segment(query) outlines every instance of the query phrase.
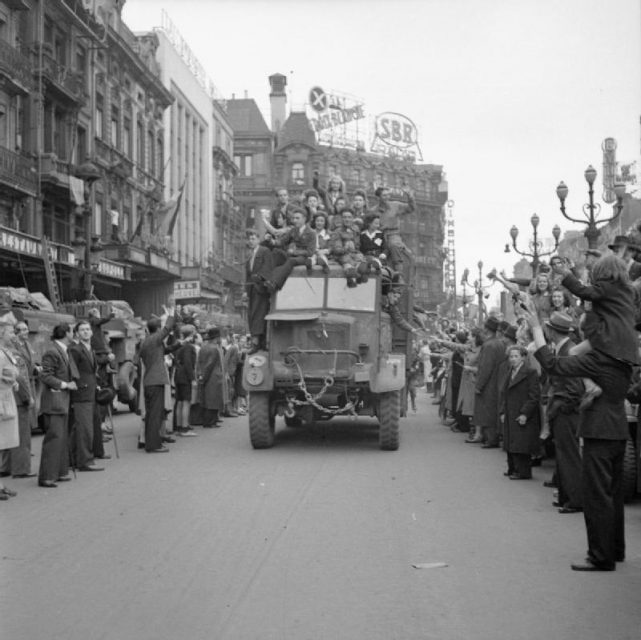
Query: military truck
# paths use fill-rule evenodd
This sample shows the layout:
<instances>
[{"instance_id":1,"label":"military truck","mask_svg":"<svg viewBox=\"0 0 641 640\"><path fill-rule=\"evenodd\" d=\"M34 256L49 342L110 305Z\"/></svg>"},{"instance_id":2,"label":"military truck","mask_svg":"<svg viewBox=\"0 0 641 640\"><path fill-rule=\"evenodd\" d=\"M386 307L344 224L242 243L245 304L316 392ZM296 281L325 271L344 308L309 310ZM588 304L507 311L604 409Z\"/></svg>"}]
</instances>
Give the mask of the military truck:
<instances>
[{"instance_id":1,"label":"military truck","mask_svg":"<svg viewBox=\"0 0 641 640\"><path fill-rule=\"evenodd\" d=\"M396 450L399 446L399 421L406 380L406 360L412 334L397 331L390 317L382 308L382 283L380 275L372 275L367 282L349 289L341 267L332 264L327 275L317 267L310 275L304 267L296 267L281 289L272 298L271 310L267 317L267 349L247 356L243 372L244 387L249 393L249 433L252 446L257 450L274 446L276 419L282 417L286 426L308 425L337 416L376 416L379 423L379 445L382 450ZM410 287L403 298L402 313L412 310Z\"/></svg>"}]
</instances>

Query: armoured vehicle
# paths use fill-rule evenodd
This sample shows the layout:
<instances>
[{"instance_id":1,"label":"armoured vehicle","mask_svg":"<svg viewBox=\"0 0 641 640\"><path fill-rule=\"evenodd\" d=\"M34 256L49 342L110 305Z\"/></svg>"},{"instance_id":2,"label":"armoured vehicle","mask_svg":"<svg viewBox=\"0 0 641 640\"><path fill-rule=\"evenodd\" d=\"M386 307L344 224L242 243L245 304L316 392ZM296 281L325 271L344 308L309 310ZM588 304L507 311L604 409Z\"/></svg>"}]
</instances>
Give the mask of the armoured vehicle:
<instances>
[{"instance_id":1,"label":"armoured vehicle","mask_svg":"<svg viewBox=\"0 0 641 640\"><path fill-rule=\"evenodd\" d=\"M251 444L256 449L270 448L274 444L276 419L281 416L287 426L307 425L336 416L376 416L379 423L379 445L382 450L396 450L399 446L399 420L406 379L406 362L412 335L395 327L390 316L383 309L381 276L374 275L354 288L348 287L341 267L332 264L327 275L317 268L310 274L304 267L296 267L281 289L272 298L271 310L267 317L267 349L247 356L243 373L243 383L249 394L249 428ZM400 309L405 316L412 307L411 287L407 287Z\"/></svg>"}]
</instances>

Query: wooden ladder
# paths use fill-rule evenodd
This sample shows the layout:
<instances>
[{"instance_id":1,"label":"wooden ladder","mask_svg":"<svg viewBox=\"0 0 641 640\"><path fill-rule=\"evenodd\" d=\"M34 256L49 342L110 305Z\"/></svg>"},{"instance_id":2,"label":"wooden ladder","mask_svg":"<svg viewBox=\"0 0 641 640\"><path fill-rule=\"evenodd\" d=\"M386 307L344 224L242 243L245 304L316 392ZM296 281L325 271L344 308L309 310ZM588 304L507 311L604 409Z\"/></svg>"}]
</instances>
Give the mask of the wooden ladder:
<instances>
[{"instance_id":1,"label":"wooden ladder","mask_svg":"<svg viewBox=\"0 0 641 640\"><path fill-rule=\"evenodd\" d=\"M60 310L61 300L57 282L55 269L50 247L49 242L46 236L42 236L42 244L43 258L47 282L50 300L56 312Z\"/></svg>"}]
</instances>

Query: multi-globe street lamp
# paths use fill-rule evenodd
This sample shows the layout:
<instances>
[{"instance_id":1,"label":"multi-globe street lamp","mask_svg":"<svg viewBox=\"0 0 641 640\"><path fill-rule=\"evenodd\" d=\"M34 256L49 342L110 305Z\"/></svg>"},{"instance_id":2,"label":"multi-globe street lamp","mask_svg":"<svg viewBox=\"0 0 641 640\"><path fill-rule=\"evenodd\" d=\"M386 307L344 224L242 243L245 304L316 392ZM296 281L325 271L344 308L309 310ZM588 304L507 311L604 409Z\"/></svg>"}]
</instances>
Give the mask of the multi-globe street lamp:
<instances>
[{"instance_id":1,"label":"multi-globe street lamp","mask_svg":"<svg viewBox=\"0 0 641 640\"><path fill-rule=\"evenodd\" d=\"M534 277L538 272L540 258L546 256L551 255L558 249L561 230L559 226L555 225L552 230L555 244L553 250L545 251L542 250L543 244L538 237L538 228L540 219L535 212L530 219L533 230L533 239L529 241L530 252L522 250L517 247L517 239L519 232L518 228L514 224L510 230L510 235L512 239L512 247L515 252L522 256L532 258L531 266ZM505 250L506 254L510 252L510 246L506 243Z\"/></svg>"},{"instance_id":2,"label":"multi-globe street lamp","mask_svg":"<svg viewBox=\"0 0 641 640\"><path fill-rule=\"evenodd\" d=\"M486 291L494 284L494 280L488 285L483 285L483 276L482 271L484 262L480 261L477 264L479 275L478 279L471 283L468 280L469 274L469 270L465 268L461 284L463 285L464 297L464 318L465 320L466 298L465 294L466 292L465 286L473 287L478 300L478 325L483 327L484 315L484 304L483 299L489 297L489 293Z\"/></svg>"},{"instance_id":3,"label":"multi-globe street lamp","mask_svg":"<svg viewBox=\"0 0 641 640\"><path fill-rule=\"evenodd\" d=\"M564 182L560 182L556 189L556 193L560 203L560 209L564 217L569 220L576 223L588 224L584 234L587 239L589 249L596 249L601 230L599 225L604 225L618 217L623 209L623 197L626 191L625 184L618 182L614 185L614 191L616 198L616 203L614 206L614 215L608 218L599 218L601 207L599 203L594 202L594 191L593 186L598 172L590 165L584 172L585 179L588 184L588 192L589 202L583 205L583 212L586 219L577 219L570 216L566 213L565 202L569 191Z\"/></svg>"}]
</instances>

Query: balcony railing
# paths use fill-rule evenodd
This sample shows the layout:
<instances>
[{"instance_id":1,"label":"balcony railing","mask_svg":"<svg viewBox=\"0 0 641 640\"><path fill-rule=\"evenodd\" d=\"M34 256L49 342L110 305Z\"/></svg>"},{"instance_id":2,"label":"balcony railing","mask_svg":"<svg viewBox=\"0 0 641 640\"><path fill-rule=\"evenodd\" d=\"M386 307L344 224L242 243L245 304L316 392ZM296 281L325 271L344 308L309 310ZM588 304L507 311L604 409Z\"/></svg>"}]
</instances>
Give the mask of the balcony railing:
<instances>
[{"instance_id":1,"label":"balcony railing","mask_svg":"<svg viewBox=\"0 0 641 640\"><path fill-rule=\"evenodd\" d=\"M21 191L29 195L35 196L37 192L37 175L34 161L0 146L0 183Z\"/></svg>"},{"instance_id":2,"label":"balcony railing","mask_svg":"<svg viewBox=\"0 0 641 640\"><path fill-rule=\"evenodd\" d=\"M86 87L85 79L82 73L73 70L61 64L50 55L47 50L43 50L41 58L43 64L38 70L44 78L48 79L57 92L71 101L80 104L84 104L88 98Z\"/></svg>"},{"instance_id":3,"label":"balcony railing","mask_svg":"<svg viewBox=\"0 0 641 640\"><path fill-rule=\"evenodd\" d=\"M32 73L31 66L28 59L22 53L5 41L0 38L0 75L6 76L12 83L17 90L21 88L22 92L29 91L32 87Z\"/></svg>"},{"instance_id":4,"label":"balcony railing","mask_svg":"<svg viewBox=\"0 0 641 640\"><path fill-rule=\"evenodd\" d=\"M101 138L95 137L95 152L98 159L102 162L106 169L114 172L122 177L126 178L133 177L135 168L133 163L127 156L102 140Z\"/></svg>"},{"instance_id":5,"label":"balcony railing","mask_svg":"<svg viewBox=\"0 0 641 640\"><path fill-rule=\"evenodd\" d=\"M71 163L58 159L55 153L47 153L40 156L40 171L42 179L52 181L56 183L60 183L69 186L69 176L71 173Z\"/></svg>"}]
</instances>

